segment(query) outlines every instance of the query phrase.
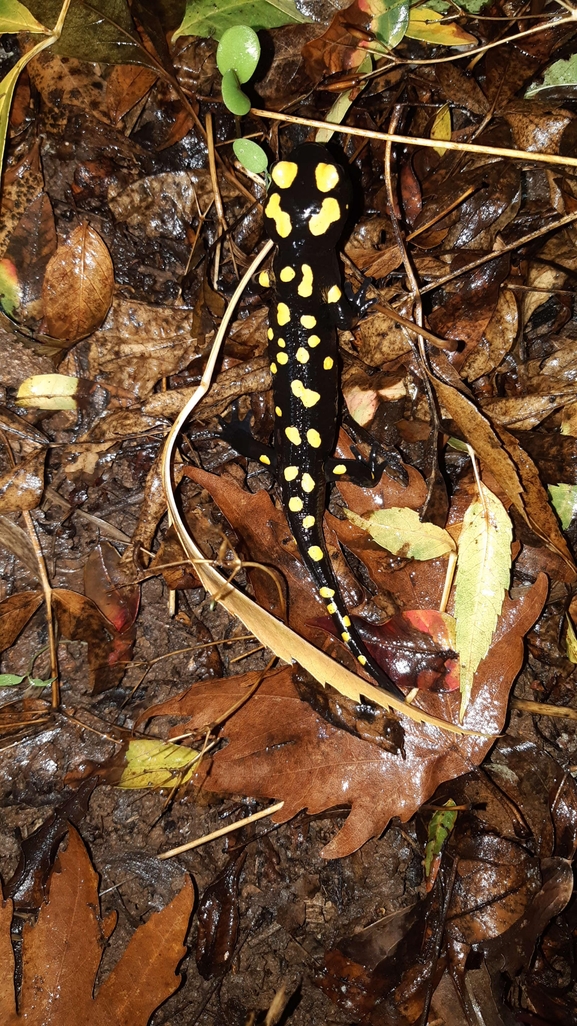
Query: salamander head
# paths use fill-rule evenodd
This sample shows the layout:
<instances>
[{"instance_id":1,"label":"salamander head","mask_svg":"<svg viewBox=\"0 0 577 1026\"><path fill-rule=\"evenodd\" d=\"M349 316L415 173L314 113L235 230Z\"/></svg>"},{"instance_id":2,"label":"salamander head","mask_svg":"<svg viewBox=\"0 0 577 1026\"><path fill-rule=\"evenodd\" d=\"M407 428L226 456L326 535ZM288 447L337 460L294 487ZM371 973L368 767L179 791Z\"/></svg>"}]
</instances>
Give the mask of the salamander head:
<instances>
[{"instance_id":1,"label":"salamander head","mask_svg":"<svg viewBox=\"0 0 577 1026\"><path fill-rule=\"evenodd\" d=\"M314 143L306 143L296 148L287 159L276 162L271 169L272 184L265 207L265 226L270 237L280 246L290 245L293 240L300 245L317 245L324 250L334 248L338 242L348 215L351 193L350 183L343 169L338 165L325 147Z\"/></svg>"}]
</instances>

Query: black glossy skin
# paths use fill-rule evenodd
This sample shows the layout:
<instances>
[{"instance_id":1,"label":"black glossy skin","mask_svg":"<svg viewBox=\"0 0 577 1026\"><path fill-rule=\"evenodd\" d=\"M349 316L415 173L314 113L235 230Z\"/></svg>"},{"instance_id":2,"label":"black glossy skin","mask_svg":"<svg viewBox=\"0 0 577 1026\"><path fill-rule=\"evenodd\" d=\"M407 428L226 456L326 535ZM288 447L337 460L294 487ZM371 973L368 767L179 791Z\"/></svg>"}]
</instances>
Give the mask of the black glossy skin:
<instances>
[{"instance_id":1,"label":"black glossy skin","mask_svg":"<svg viewBox=\"0 0 577 1026\"><path fill-rule=\"evenodd\" d=\"M344 475L360 484L375 484L383 470L356 460L340 461L332 458L338 431L339 397L338 349L336 327L351 325L356 312L343 296L337 246L347 218L350 199L350 183L327 149L317 144L305 144L297 148L287 161L280 161L272 167L272 185L265 207L265 227L278 248L274 259L275 297L270 307L269 348L276 414L273 449L262 447L233 424L225 426L224 436L238 451L275 469L281 488L285 513L300 553L342 638L359 662L385 690L403 700L404 695L372 659L350 622L326 549L323 527L327 480L339 481ZM330 215L323 219L322 210Z\"/></svg>"}]
</instances>

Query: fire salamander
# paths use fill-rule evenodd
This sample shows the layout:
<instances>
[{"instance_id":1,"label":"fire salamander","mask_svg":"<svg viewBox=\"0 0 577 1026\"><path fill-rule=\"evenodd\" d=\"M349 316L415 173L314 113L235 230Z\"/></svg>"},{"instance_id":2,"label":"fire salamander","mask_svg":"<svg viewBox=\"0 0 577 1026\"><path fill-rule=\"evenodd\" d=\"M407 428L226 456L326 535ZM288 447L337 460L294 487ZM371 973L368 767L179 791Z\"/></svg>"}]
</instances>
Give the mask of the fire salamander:
<instances>
[{"instance_id":1,"label":"fire salamander","mask_svg":"<svg viewBox=\"0 0 577 1026\"><path fill-rule=\"evenodd\" d=\"M259 461L277 474L287 519L301 556L342 640L382 689L403 700L403 694L376 663L353 628L328 555L323 530L327 483L347 478L361 485L376 485L385 465L359 459L341 460L333 458L338 429L339 407L339 384L337 327L349 327L368 304L354 306L343 294L337 248L348 214L351 195L351 183L326 148L318 144L309 143L299 146L287 160L280 160L271 168L272 183L264 209L266 230L277 246L274 262L275 296L270 308L268 339L275 408L274 447L265 447L251 436L246 421L223 422L223 437L242 455ZM261 284L269 284L267 272L260 274Z\"/></svg>"}]
</instances>

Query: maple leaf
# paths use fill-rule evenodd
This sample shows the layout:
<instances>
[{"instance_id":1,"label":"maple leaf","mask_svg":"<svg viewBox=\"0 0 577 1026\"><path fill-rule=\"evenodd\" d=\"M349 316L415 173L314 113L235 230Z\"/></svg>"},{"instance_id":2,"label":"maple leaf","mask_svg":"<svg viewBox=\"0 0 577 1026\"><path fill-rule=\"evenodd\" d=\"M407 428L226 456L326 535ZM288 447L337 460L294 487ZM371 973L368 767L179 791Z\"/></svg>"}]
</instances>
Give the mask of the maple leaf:
<instances>
[{"instance_id":1,"label":"maple leaf","mask_svg":"<svg viewBox=\"0 0 577 1026\"><path fill-rule=\"evenodd\" d=\"M380 835L394 815L405 823L442 782L460 776L481 762L495 741L493 736L453 735L429 724L418 724L401 715L406 758L329 725L301 700L292 681L292 671L288 668L269 675L250 699L228 717L222 733L230 743L201 766L194 779L202 788L222 794L242 794L260 798L283 799L284 807L273 819L284 823L305 808L313 815L342 804L350 806L349 815L340 831L320 853L331 859L351 854L372 837ZM547 578L543 575L517 602L506 598L490 652L477 670L472 702L467 711L465 726L488 734L500 732L505 718L509 689L523 662L523 637L539 614L547 594ZM256 679L255 673L241 677L201 683L147 712L147 717L164 715L189 717L185 725L174 727L174 734L197 730L226 716ZM451 722L458 718L458 699L455 693L442 696L423 694L427 709Z\"/></svg>"},{"instance_id":2,"label":"maple leaf","mask_svg":"<svg viewBox=\"0 0 577 1026\"><path fill-rule=\"evenodd\" d=\"M94 995L94 985L104 948L116 925L116 913L101 917L98 893L98 879L80 835L71 826L67 847L58 857L51 875L48 902L41 906L36 924L25 924L23 931L22 962L22 985L17 998L14 983L15 960L10 940L12 901L0 903L0 1021L6 1026L107 1026L146 1026L154 1010L176 990L180 983L176 968L186 952L183 943L193 905L193 886L188 876L180 891L165 909L153 914L134 934L119 961Z\"/></svg>"}]
</instances>

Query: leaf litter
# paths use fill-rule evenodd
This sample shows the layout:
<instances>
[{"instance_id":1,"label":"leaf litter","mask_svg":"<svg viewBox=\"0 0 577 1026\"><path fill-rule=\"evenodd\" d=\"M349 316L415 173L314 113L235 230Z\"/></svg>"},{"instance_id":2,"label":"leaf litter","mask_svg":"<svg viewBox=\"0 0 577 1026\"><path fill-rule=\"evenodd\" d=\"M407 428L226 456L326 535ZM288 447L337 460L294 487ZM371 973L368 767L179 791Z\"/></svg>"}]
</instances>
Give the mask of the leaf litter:
<instances>
[{"instance_id":1,"label":"leaf litter","mask_svg":"<svg viewBox=\"0 0 577 1026\"><path fill-rule=\"evenodd\" d=\"M332 136L354 177L356 203L344 249L354 287L371 274L381 309L341 337L342 384L348 412L338 454L376 444L395 454L389 474L372 490L342 482L329 498L324 530L343 594L374 655L415 702L394 710L355 670L330 628L291 538L269 474L233 454L214 434L235 401L264 442L274 422L266 350L266 296L250 282L224 346L215 380L181 437L174 475L185 526L199 547L196 567L166 521L161 469L162 439L199 381L227 302L261 242L263 188L233 162L236 124L221 104L215 40L230 26L231 5L187 4L184 22L170 5L35 2L5 4L0 136L3 149L0 326L4 363L1 428L0 608L3 864L6 892L25 916L22 951L11 947L9 900L3 907L3 1021L79 1021L127 1021L164 1022L157 1008L176 988L192 898L174 863L154 857L271 802L283 802L272 823L243 826L223 852L221 843L179 856L199 888L197 967L166 1006L175 1023L252 1021L283 994L301 992L285 1009L286 1022L472 1023L493 1018L566 1024L576 1019L570 865L575 852L575 730L563 711L574 713L575 327L572 303L575 237L574 88L570 50L575 29L570 16L527 21L502 5L454 12L365 3L318 8L308 19L291 4L237 5L266 43L255 79L244 86L254 106L321 121L343 115L361 137ZM248 114L241 131L284 153L314 132ZM281 652L299 656L303 669L272 667L262 639L275 649L274 625L283 620ZM55 1007L50 967L70 928L74 931ZM229 580L256 637L226 613L221 581ZM70 818L90 843L108 912L100 914L94 873ZM211 174L203 131L210 113L217 145ZM391 148L377 134L389 131L418 142ZM433 830L436 848L428 876L421 865ZM427 332L422 347L405 325L422 322ZM474 481L466 445L478 455L481 481ZM450 801L456 818L430 828ZM267 941L268 973L263 987L260 946ZM15 953L18 960L18 1009L12 1000ZM69 919L70 901L85 909L83 920Z\"/></svg>"}]
</instances>

